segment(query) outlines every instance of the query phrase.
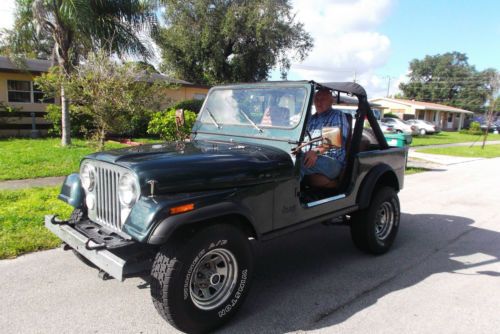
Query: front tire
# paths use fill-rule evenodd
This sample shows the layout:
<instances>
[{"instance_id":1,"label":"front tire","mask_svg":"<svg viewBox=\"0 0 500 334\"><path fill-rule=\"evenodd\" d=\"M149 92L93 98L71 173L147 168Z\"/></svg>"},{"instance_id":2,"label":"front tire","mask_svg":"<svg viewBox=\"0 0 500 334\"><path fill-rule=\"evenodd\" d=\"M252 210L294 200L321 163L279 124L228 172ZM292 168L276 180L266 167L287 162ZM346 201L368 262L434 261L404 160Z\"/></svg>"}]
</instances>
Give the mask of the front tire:
<instances>
[{"instance_id":1,"label":"front tire","mask_svg":"<svg viewBox=\"0 0 500 334\"><path fill-rule=\"evenodd\" d=\"M151 292L154 305L162 317L179 330L190 333L206 332L222 325L232 317L241 305L248 292L253 271L253 258L251 249L248 239L240 230L233 226L224 224L211 226L200 231L191 238L187 239L176 237L171 240L157 253L152 269Z\"/></svg>"},{"instance_id":2,"label":"front tire","mask_svg":"<svg viewBox=\"0 0 500 334\"><path fill-rule=\"evenodd\" d=\"M427 135L425 134L427 133L425 129L420 129L419 132L419 134L423 136L423 135Z\"/></svg>"},{"instance_id":3,"label":"front tire","mask_svg":"<svg viewBox=\"0 0 500 334\"><path fill-rule=\"evenodd\" d=\"M365 252L373 254L382 254L387 252L393 244L398 231L400 219L400 206L398 197L396 191L390 187L383 187L374 193L368 208L360 211L352 215L350 228L352 240L356 247Z\"/></svg>"}]
</instances>

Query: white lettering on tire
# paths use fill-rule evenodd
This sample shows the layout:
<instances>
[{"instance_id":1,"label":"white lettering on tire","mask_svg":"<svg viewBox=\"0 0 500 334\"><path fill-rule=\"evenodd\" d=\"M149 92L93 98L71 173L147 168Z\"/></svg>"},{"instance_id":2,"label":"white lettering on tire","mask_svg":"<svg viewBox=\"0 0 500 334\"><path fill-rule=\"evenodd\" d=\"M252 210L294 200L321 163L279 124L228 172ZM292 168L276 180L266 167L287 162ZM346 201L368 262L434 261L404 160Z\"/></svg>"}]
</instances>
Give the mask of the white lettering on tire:
<instances>
[{"instance_id":1,"label":"white lettering on tire","mask_svg":"<svg viewBox=\"0 0 500 334\"><path fill-rule=\"evenodd\" d=\"M233 299L224 307L218 312L218 316L221 318L230 312L232 308L236 305L242 294L244 290L246 284L247 278L247 269L244 269L241 274L241 280Z\"/></svg>"}]
</instances>

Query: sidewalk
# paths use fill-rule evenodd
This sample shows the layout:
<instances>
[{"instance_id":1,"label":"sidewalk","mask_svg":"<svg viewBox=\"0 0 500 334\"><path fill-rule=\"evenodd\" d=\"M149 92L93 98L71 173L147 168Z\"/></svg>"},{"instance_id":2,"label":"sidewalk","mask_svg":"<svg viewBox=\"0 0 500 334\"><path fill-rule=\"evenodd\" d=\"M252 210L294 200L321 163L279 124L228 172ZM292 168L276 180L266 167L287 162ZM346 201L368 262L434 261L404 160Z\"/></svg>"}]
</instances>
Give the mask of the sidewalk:
<instances>
[{"instance_id":1,"label":"sidewalk","mask_svg":"<svg viewBox=\"0 0 500 334\"><path fill-rule=\"evenodd\" d=\"M449 144L445 144L433 145L410 147L408 154L408 167L421 168L432 170L440 170L447 169L446 166L447 166L481 160L486 158L471 158L451 156L416 152L421 149L450 147L461 146L478 146L482 145L482 141L478 141L476 142L455 143ZM487 141L486 145L500 144L500 141Z\"/></svg>"},{"instance_id":2,"label":"sidewalk","mask_svg":"<svg viewBox=\"0 0 500 334\"><path fill-rule=\"evenodd\" d=\"M4 181L0 181L0 190L5 190L9 189L11 190L28 188L35 187L57 186L61 186L66 176L60 176L58 177L48 177L31 179L15 180Z\"/></svg>"}]
</instances>

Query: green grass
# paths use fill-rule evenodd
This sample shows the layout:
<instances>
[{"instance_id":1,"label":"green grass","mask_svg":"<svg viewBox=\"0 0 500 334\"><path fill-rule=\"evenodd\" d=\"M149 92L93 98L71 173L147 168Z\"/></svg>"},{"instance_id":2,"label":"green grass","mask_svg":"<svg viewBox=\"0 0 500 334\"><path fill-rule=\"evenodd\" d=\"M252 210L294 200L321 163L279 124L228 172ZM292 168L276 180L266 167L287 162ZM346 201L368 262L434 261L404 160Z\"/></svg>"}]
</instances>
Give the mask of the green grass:
<instances>
[{"instance_id":1,"label":"green grass","mask_svg":"<svg viewBox=\"0 0 500 334\"><path fill-rule=\"evenodd\" d=\"M60 240L53 234L44 227L44 216L48 214L57 214L63 219L68 219L72 211L72 207L56 198L59 193L59 187L46 187L44 188L33 188L22 190L8 190L0 191L0 259L12 258L24 253L53 248L60 245Z\"/></svg>"},{"instance_id":2,"label":"green grass","mask_svg":"<svg viewBox=\"0 0 500 334\"><path fill-rule=\"evenodd\" d=\"M440 148L436 148L420 149L416 151L420 152L425 153L446 155L453 156L466 157L470 157L491 158L500 157L500 145L486 145L483 150L479 143L471 147L467 146L463 146Z\"/></svg>"},{"instance_id":3,"label":"green grass","mask_svg":"<svg viewBox=\"0 0 500 334\"><path fill-rule=\"evenodd\" d=\"M4 139L0 140L0 180L8 180L67 175L78 170L80 160L86 155L97 150L86 141L79 139L72 139L73 144L69 147L60 147L60 138L47 138L45 139ZM114 142L106 142L106 149L110 149L124 147L125 145Z\"/></svg>"},{"instance_id":4,"label":"green grass","mask_svg":"<svg viewBox=\"0 0 500 334\"><path fill-rule=\"evenodd\" d=\"M417 146L421 146L441 144L446 144L468 142L474 142L476 141L481 142L483 138L481 135L462 134L458 132L441 132L434 135L428 135L424 136L414 137L411 146L413 147ZM493 140L500 140L500 134L494 134L490 133L488 136L488 141Z\"/></svg>"},{"instance_id":5,"label":"green grass","mask_svg":"<svg viewBox=\"0 0 500 334\"><path fill-rule=\"evenodd\" d=\"M411 167L407 167L405 171L405 175L410 175L419 173L428 171L428 169L423 168Z\"/></svg>"}]
</instances>

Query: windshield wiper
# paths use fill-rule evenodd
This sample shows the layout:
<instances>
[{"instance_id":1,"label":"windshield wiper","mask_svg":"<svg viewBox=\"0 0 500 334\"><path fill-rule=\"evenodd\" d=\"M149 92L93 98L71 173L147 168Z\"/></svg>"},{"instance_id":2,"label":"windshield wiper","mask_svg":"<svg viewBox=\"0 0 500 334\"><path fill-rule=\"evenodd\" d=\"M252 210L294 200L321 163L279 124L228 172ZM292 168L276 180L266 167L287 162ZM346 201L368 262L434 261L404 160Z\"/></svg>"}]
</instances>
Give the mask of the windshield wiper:
<instances>
[{"instance_id":1,"label":"windshield wiper","mask_svg":"<svg viewBox=\"0 0 500 334\"><path fill-rule=\"evenodd\" d=\"M212 113L207 106L206 108L205 106L205 109L208 113L211 119L215 126L219 129L221 129L221 128L220 124L216 121L216 119Z\"/></svg>"},{"instance_id":2,"label":"windshield wiper","mask_svg":"<svg viewBox=\"0 0 500 334\"><path fill-rule=\"evenodd\" d=\"M239 109L238 110L251 124L251 125L259 131L259 133L261 133L264 131L259 127L257 126L255 122L253 122L250 118L243 110Z\"/></svg>"}]
</instances>

